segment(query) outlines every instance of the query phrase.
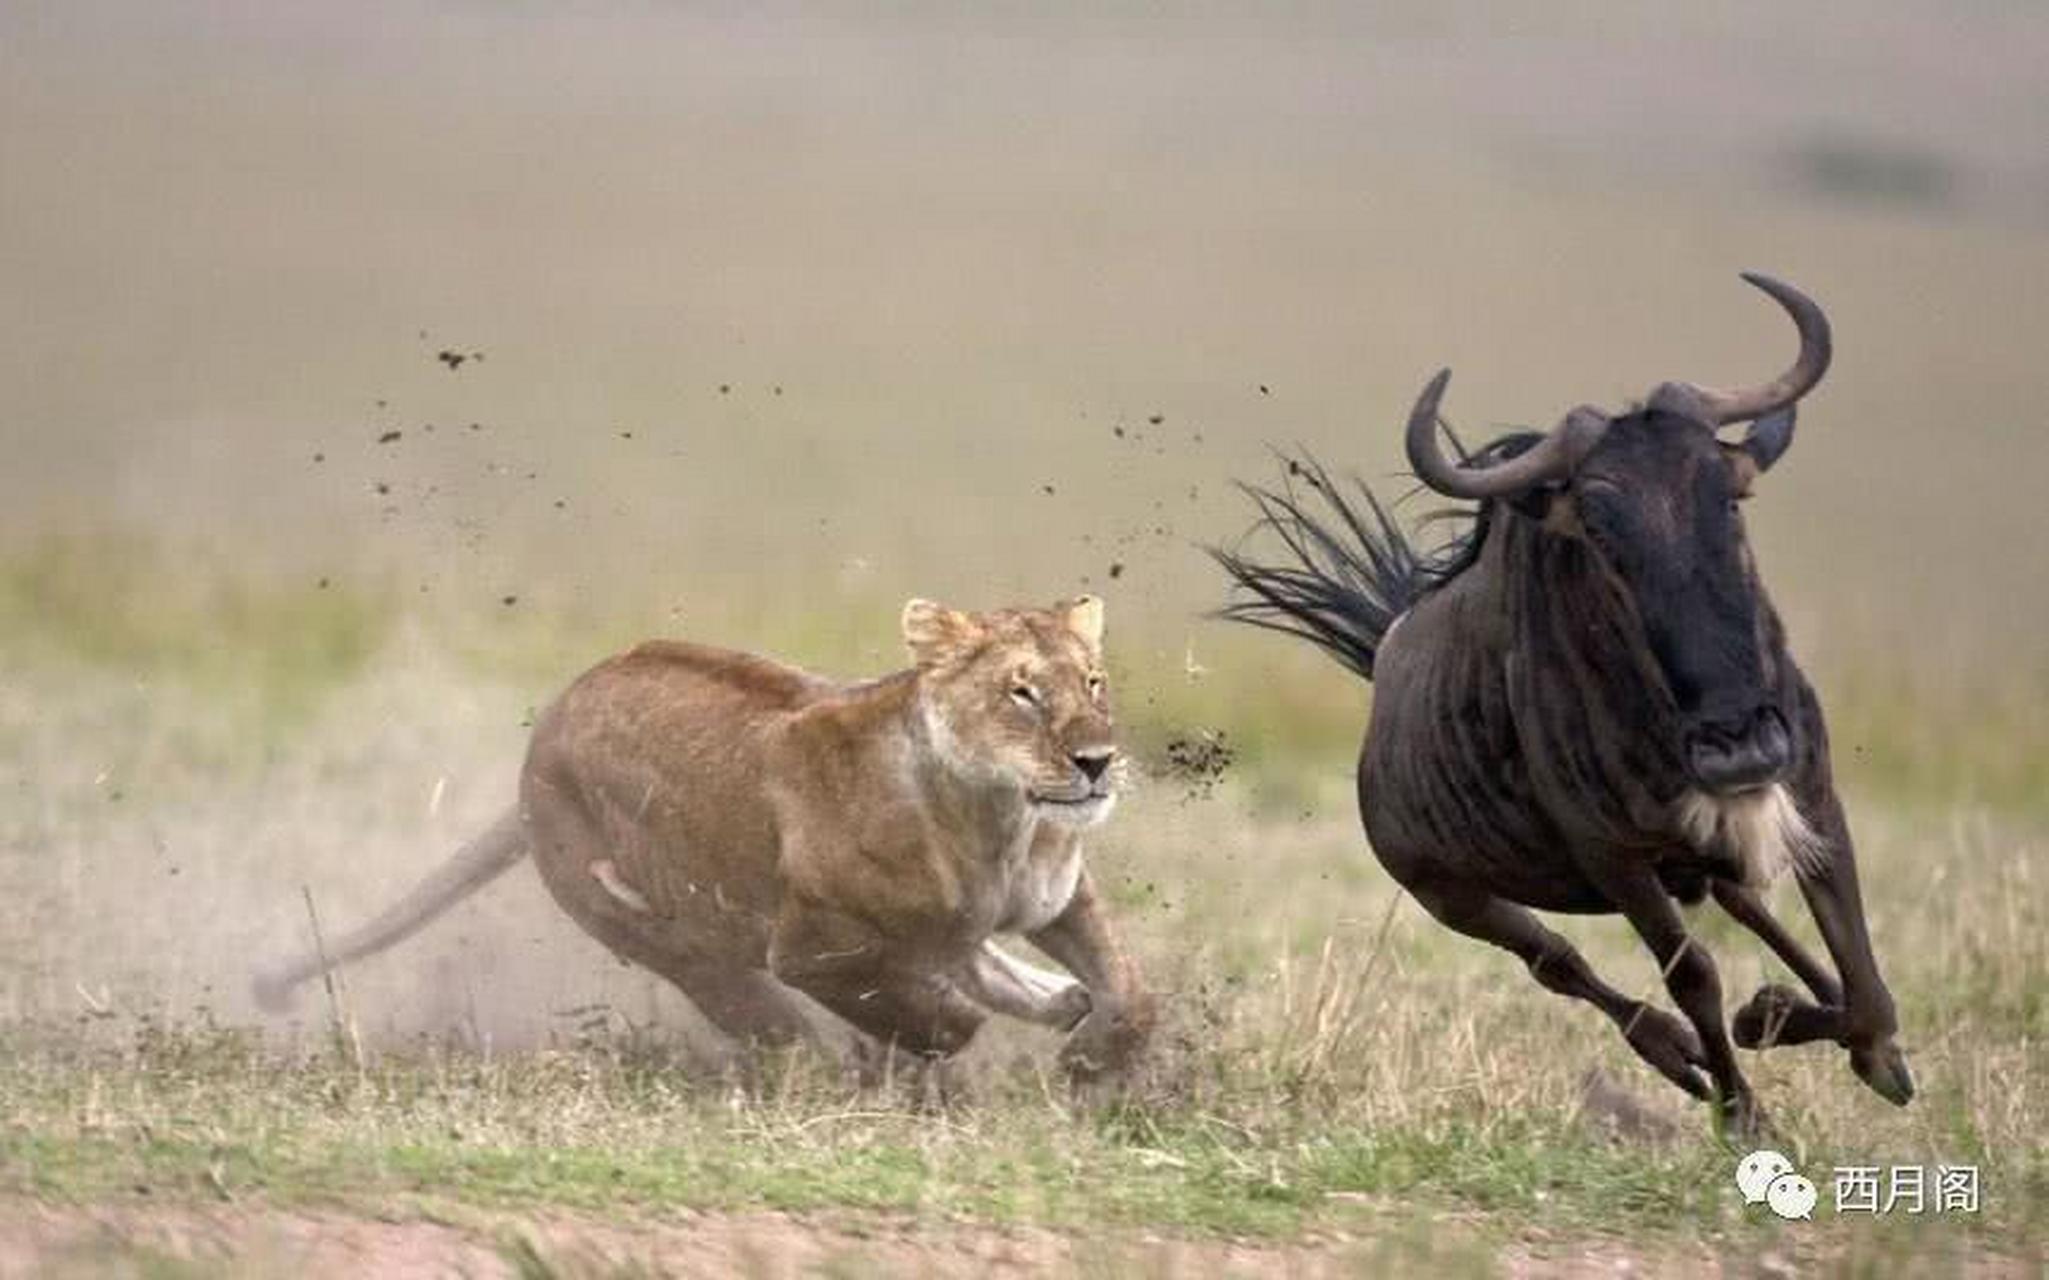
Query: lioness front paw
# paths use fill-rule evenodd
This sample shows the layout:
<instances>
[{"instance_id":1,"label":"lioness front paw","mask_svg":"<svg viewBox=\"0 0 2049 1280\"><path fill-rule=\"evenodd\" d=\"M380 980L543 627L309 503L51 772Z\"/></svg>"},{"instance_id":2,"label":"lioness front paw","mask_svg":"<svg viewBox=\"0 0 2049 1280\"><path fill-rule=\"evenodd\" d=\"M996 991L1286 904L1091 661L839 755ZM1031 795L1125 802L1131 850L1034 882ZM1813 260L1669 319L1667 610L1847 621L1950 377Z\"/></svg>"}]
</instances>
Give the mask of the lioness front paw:
<instances>
[{"instance_id":1,"label":"lioness front paw","mask_svg":"<svg viewBox=\"0 0 2049 1280\"><path fill-rule=\"evenodd\" d=\"M1081 1082L1128 1071L1149 1039L1157 1016L1152 998L1143 996L1122 1002L1098 1002L1077 1025L1060 1052L1060 1062L1071 1078Z\"/></svg>"},{"instance_id":2,"label":"lioness front paw","mask_svg":"<svg viewBox=\"0 0 2049 1280\"><path fill-rule=\"evenodd\" d=\"M1060 1030L1072 1033L1094 1009L1094 1000L1087 988L1080 983L1070 982L1053 993L1047 1000L1048 1022Z\"/></svg>"}]
</instances>

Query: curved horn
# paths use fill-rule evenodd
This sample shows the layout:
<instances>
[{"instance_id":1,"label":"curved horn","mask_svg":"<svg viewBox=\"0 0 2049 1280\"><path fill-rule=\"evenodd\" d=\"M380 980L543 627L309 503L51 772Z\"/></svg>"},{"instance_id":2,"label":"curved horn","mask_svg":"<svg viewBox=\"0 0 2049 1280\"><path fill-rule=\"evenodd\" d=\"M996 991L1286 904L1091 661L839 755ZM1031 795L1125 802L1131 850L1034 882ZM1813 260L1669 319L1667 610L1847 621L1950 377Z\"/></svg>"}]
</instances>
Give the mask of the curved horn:
<instances>
[{"instance_id":1,"label":"curved horn","mask_svg":"<svg viewBox=\"0 0 2049 1280\"><path fill-rule=\"evenodd\" d=\"M1796 288L1763 273L1744 272L1742 278L1773 298L1789 313L1800 335L1801 349L1793 365L1776 379L1758 386L1736 389L1716 389L1689 385L1699 395L1710 416L1710 426L1754 420L1795 403L1820 381L1832 360L1831 326L1819 305Z\"/></svg>"},{"instance_id":2,"label":"curved horn","mask_svg":"<svg viewBox=\"0 0 2049 1280\"><path fill-rule=\"evenodd\" d=\"M1410 415L1406 433L1407 454L1415 475L1436 492L1455 498L1482 499L1519 493L1551 481L1565 479L1600 439L1609 424L1606 416L1586 405L1571 411L1555 429L1527 451L1490 466L1476 468L1454 464L1444 456L1437 438L1438 409L1451 372L1444 368L1425 387Z\"/></svg>"}]
</instances>

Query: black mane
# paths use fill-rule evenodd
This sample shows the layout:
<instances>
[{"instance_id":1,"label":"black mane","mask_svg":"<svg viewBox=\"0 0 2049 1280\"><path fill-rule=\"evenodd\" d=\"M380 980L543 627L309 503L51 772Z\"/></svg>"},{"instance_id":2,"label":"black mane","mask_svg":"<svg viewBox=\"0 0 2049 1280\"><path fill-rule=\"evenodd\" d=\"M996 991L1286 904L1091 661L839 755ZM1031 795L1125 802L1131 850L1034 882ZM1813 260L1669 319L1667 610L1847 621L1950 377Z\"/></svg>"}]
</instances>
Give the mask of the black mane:
<instances>
[{"instance_id":1,"label":"black mane","mask_svg":"<svg viewBox=\"0 0 2049 1280\"><path fill-rule=\"evenodd\" d=\"M1351 494L1333 480L1327 468L1305 450L1297 456L1282 455L1283 475L1277 490L1240 482L1259 514L1238 547L1267 531L1277 536L1288 554L1283 563L1263 564L1236 550L1206 549L1240 590L1253 597L1228 603L1215 616L1307 639L1361 678L1371 679L1375 654L1393 622L1414 604L1470 567L1477 557L1493 515L1493 503L1448 507L1425 513L1416 528L1447 527L1449 531L1435 545L1420 545L1396 522L1390 508L1357 476L1350 477ZM1471 456L1483 460L1515 456L1541 438L1537 432L1518 431L1502 436Z\"/></svg>"},{"instance_id":2,"label":"black mane","mask_svg":"<svg viewBox=\"0 0 2049 1280\"><path fill-rule=\"evenodd\" d=\"M1417 529L1445 525L1452 529L1435 545L1418 545L1364 480L1350 476L1351 495L1330 477L1330 469L1304 450L1299 457L1282 456L1281 488L1239 484L1259 513L1240 545L1270 531L1288 551L1282 563L1261 563L1239 551L1209 547L1209 553L1250 600L1233 600L1214 615L1231 621L1299 637L1323 649L1347 669L1371 681L1374 656L1397 617L1471 566L1487 533L1494 504L1445 508L1421 516ZM1539 438L1535 432L1512 432L1480 450L1478 457L1515 457Z\"/></svg>"}]
</instances>

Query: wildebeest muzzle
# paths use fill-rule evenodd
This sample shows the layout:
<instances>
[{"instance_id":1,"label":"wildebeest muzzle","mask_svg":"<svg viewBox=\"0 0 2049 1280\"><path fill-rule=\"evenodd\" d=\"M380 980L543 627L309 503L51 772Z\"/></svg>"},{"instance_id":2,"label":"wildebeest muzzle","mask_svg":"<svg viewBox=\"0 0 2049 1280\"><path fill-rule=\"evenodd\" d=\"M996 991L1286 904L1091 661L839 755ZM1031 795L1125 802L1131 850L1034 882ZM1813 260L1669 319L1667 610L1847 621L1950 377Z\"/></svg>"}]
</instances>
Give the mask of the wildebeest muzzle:
<instances>
[{"instance_id":1,"label":"wildebeest muzzle","mask_svg":"<svg viewBox=\"0 0 2049 1280\"><path fill-rule=\"evenodd\" d=\"M1708 791L1725 794L1762 787L1779 780L1793 761L1793 739L1786 721L1778 708L1766 706L1734 721L1696 723L1687 735L1687 765L1695 780Z\"/></svg>"}]
</instances>

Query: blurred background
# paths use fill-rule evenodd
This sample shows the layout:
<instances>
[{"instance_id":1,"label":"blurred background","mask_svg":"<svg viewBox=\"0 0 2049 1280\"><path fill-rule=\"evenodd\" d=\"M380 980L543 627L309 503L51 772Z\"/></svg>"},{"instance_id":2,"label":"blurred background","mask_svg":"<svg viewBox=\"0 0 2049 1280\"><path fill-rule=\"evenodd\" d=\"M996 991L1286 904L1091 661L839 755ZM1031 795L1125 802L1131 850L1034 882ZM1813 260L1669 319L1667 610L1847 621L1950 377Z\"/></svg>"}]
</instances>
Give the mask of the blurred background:
<instances>
[{"instance_id":1,"label":"blurred background","mask_svg":"<svg viewBox=\"0 0 2049 1280\"><path fill-rule=\"evenodd\" d=\"M1640 396L1659 380L1757 381L1791 358L1792 329L1736 272L1774 271L1821 299L1836 325L1838 360L1748 516L1765 575L1831 707L1851 781L1886 797L2025 808L2049 789L2049 528L2038 494L2049 443L2042 365L2049 304L2049 11L2016 0L1675 4L1186 6L900 5L863 17L850 6L595 4L13 3L0 12L0 1017L205 1004L240 1019L249 961L304 941L306 892L336 928L381 903L509 801L530 711L610 648L658 633L765 651L854 676L897 665L896 610L913 593L976 608L1091 589L1106 596L1127 731L1143 756L1223 735L1235 763L1222 801L1170 770L1106 845L1209 831L1201 806L1322 824L1325 855L1375 887L1343 786L1369 693L1310 652L1204 620L1223 584L1198 547L1242 534L1249 512L1232 481L1273 477L1273 448L1299 445L1400 495L1398 423L1431 371L1456 368L1447 412L1468 437ZM565 1006L664 1000L579 939L523 873L358 987L365 1026L380 1034L446 1027L531 1039ZM1165 854L1128 895L1172 927L1191 897Z\"/></svg>"}]
</instances>

